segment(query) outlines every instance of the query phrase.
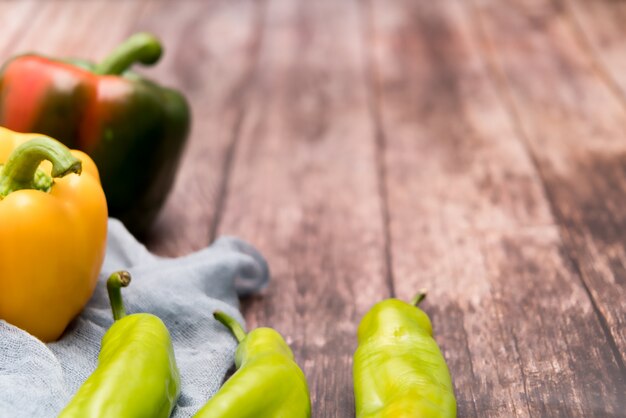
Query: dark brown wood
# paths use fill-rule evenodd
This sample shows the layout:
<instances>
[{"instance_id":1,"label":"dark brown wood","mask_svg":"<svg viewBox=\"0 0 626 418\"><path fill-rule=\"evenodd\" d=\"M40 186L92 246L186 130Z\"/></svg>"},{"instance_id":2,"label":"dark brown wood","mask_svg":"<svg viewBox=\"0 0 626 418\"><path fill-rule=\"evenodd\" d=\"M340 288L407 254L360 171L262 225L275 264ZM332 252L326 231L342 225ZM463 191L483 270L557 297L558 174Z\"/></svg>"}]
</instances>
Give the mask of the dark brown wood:
<instances>
[{"instance_id":1,"label":"dark brown wood","mask_svg":"<svg viewBox=\"0 0 626 418\"><path fill-rule=\"evenodd\" d=\"M286 336L307 376L311 391L314 417L349 417L354 415L352 385L351 358L356 345L356 329L359 319L373 303L389 295L385 274L383 226L377 174L374 131L369 117L364 62L364 46L361 34L358 4L352 1L325 0L310 2L276 0L269 2L259 65L249 108L244 118L241 137L228 190L228 196L219 233L239 235L258 246L267 257L272 271L272 281L265 295L245 304L249 327L273 326Z\"/></svg>"},{"instance_id":2,"label":"dark brown wood","mask_svg":"<svg viewBox=\"0 0 626 418\"><path fill-rule=\"evenodd\" d=\"M467 9L458 1L419 2L407 1L390 3L374 0L369 11L375 107L379 115L388 189L391 249L395 290L400 298L409 299L419 288L426 287L430 292L425 308L432 315L437 335L454 377L460 416L588 416L599 413L617 414L624 389L613 353L575 266L565 252L541 180L512 119L507 112L485 66ZM600 366L589 374L589 362Z\"/></svg>"}]
</instances>

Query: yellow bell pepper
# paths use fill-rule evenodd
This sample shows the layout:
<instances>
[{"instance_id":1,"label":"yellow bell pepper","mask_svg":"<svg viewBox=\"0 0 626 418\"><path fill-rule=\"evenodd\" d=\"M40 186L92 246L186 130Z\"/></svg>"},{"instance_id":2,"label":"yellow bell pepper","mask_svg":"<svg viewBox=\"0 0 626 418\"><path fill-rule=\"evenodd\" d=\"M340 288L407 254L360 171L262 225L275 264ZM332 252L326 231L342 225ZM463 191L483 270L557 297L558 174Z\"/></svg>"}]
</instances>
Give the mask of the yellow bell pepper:
<instances>
[{"instance_id":1,"label":"yellow bell pepper","mask_svg":"<svg viewBox=\"0 0 626 418\"><path fill-rule=\"evenodd\" d=\"M68 324L83 308L92 295L104 257L107 231L107 206L95 164L87 155L79 151L71 151L59 142L43 135L21 134L0 127L0 187L0 318L25 330L45 342L54 341L60 337Z\"/></svg>"}]
</instances>

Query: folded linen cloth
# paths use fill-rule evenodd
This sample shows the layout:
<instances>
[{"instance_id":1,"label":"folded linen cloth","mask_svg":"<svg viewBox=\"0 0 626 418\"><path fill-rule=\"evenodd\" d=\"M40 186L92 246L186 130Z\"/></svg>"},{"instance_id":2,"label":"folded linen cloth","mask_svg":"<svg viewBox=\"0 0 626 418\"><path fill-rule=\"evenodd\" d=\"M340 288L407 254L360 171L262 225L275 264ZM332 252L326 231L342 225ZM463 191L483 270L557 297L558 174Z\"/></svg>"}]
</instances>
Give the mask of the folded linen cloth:
<instances>
[{"instance_id":1,"label":"folded linen cloth","mask_svg":"<svg viewBox=\"0 0 626 418\"><path fill-rule=\"evenodd\" d=\"M264 287L269 279L268 267L262 256L250 245L236 238L222 237L205 249L180 258L164 258L153 255L129 233L119 221L110 218L106 256L95 292L84 311L68 327L59 342L45 344L27 333L5 322L0 320L0 417L21 418L56 417L80 386L96 367L101 338L113 322L106 289L106 280L110 273L124 268L132 274L132 284L122 292L128 314L143 312L155 314L163 320L171 334L177 363L181 373L181 394L172 417L191 417L219 388L228 369L232 366L236 342L227 330L211 316L214 310L221 309L243 322L242 317L238 310L238 296L254 293Z\"/></svg>"}]
</instances>

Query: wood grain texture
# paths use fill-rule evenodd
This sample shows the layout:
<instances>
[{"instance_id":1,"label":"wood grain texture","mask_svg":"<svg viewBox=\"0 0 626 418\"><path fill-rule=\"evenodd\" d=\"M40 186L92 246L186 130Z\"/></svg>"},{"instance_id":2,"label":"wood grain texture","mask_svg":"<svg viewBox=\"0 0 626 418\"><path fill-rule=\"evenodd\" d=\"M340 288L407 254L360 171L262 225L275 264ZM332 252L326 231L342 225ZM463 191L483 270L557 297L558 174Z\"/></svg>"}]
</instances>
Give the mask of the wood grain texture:
<instances>
[{"instance_id":1,"label":"wood grain texture","mask_svg":"<svg viewBox=\"0 0 626 418\"><path fill-rule=\"evenodd\" d=\"M183 254L205 247L213 239L222 209L225 192L224 185L230 172L230 162L239 134L239 129L246 105L246 94L258 53L264 2L251 0L217 0L206 2L159 2L137 26L137 30L147 30L159 34L165 41L167 60L147 73L163 83L180 89L187 96L192 112L192 129L173 190L148 239L148 247L157 253L170 256Z\"/></svg>"},{"instance_id":2,"label":"wood grain texture","mask_svg":"<svg viewBox=\"0 0 626 418\"><path fill-rule=\"evenodd\" d=\"M596 62L596 67L598 74L617 95L619 99L626 108L626 54L624 28L626 20L626 1L620 0L558 0L563 2L563 6L567 9L573 30L577 32L583 47L588 49Z\"/></svg>"},{"instance_id":3,"label":"wood grain texture","mask_svg":"<svg viewBox=\"0 0 626 418\"><path fill-rule=\"evenodd\" d=\"M476 25L487 54L493 76L544 181L546 192L563 240L566 254L579 274L606 339L589 339L587 352L609 347L613 358L604 358L608 381L619 389L613 396L606 399L604 414L620 416L626 406L624 358L626 354L626 307L624 277L624 214L622 210L624 199L624 164L626 115L619 99L596 71L595 59L581 44L568 20L567 11L559 2L537 1L531 5L511 1L506 7L488 0L472 1Z\"/></svg>"},{"instance_id":4,"label":"wood grain texture","mask_svg":"<svg viewBox=\"0 0 626 418\"><path fill-rule=\"evenodd\" d=\"M437 337L451 368L461 416L586 416L619 413L624 384L609 344L576 269L567 256L538 173L486 70L467 10L457 1L391 3L373 0L369 13L375 105L384 142L384 163L386 168L394 284L398 296L407 300L418 288L426 287L430 293L424 308L432 316ZM599 365L590 374L589 363Z\"/></svg>"},{"instance_id":5,"label":"wood grain texture","mask_svg":"<svg viewBox=\"0 0 626 418\"><path fill-rule=\"evenodd\" d=\"M250 301L244 306L249 327L272 326L286 336L307 376L310 387L315 417L354 417L351 359L356 346L356 329L359 319L373 303L390 295L385 278L383 227L377 177L374 132L368 112L363 41L356 2L275 0L269 2L259 65L250 105L243 122L241 139L235 158L220 233L238 235L257 245L270 262L273 280L264 296Z\"/></svg>"}]
</instances>

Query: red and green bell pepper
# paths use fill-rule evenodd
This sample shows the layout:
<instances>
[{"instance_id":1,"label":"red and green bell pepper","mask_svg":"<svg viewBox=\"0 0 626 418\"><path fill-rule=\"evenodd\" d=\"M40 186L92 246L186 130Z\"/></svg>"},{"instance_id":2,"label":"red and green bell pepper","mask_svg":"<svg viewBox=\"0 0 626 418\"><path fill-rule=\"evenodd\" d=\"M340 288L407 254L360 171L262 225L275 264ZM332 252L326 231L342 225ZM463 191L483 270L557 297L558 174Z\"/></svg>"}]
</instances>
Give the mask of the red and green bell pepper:
<instances>
[{"instance_id":1,"label":"red and green bell pepper","mask_svg":"<svg viewBox=\"0 0 626 418\"><path fill-rule=\"evenodd\" d=\"M93 158L100 172L102 183L107 199L110 215L121 219L131 231L139 235L145 233L155 218L173 184L175 174L190 125L190 112L184 96L178 92L158 85L128 70L136 62L147 65L156 64L162 53L161 43L153 36L146 33L139 33L130 37L99 64L76 60L57 60L34 54L17 56L6 63L0 72L0 125L19 132L35 132L52 136L69 147L83 150Z\"/></svg>"}]
</instances>

